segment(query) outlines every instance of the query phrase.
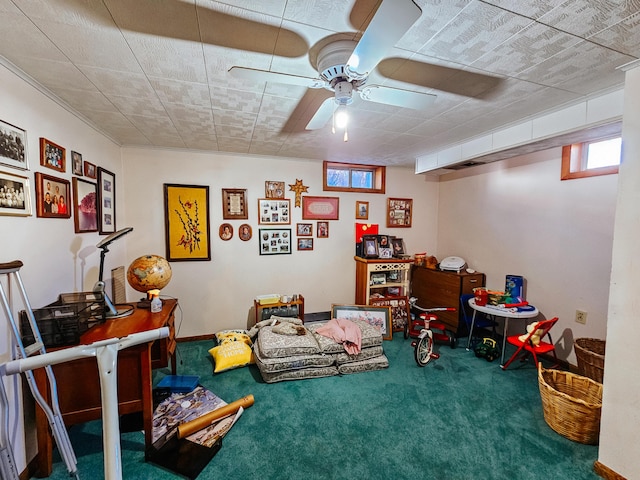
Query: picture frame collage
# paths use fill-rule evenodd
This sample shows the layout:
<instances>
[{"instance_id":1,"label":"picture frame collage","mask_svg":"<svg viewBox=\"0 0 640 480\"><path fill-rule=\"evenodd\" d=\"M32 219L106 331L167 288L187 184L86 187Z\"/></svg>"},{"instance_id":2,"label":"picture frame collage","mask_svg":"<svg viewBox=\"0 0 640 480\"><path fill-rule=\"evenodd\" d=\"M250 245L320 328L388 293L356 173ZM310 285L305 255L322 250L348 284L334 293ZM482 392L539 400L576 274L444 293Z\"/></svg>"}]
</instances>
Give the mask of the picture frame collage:
<instances>
[{"instance_id":1,"label":"picture frame collage","mask_svg":"<svg viewBox=\"0 0 640 480\"><path fill-rule=\"evenodd\" d=\"M406 249L404 241L402 238L389 235L362 235L362 252L363 258L367 258L371 259L376 258L384 259L401 258L406 254Z\"/></svg>"},{"instance_id":2,"label":"picture frame collage","mask_svg":"<svg viewBox=\"0 0 640 480\"><path fill-rule=\"evenodd\" d=\"M115 174L84 160L81 153L70 149L70 162L68 162L67 148L45 137L39 137L39 165L45 169L52 170L56 173L34 172L33 177L35 196L35 202L32 198L31 177L25 173L30 170L26 130L0 119L0 215L32 217L34 210L37 218L74 218L74 233L97 232L103 236L116 232L115 199ZM5 166L26 172L18 173L4 169ZM68 173L73 175L71 179L58 175Z\"/></svg>"}]
</instances>

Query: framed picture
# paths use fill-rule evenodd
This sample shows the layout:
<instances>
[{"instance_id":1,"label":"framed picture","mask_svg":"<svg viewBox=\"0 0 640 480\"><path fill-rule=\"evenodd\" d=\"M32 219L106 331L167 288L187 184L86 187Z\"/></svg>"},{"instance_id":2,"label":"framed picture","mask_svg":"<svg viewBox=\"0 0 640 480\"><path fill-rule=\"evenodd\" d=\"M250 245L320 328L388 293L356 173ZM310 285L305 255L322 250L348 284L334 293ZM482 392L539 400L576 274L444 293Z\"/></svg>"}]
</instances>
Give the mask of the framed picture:
<instances>
[{"instance_id":1,"label":"framed picture","mask_svg":"<svg viewBox=\"0 0 640 480\"><path fill-rule=\"evenodd\" d=\"M228 223L224 223L220 225L219 230L219 236L222 240L226 241L230 240L233 236L233 226Z\"/></svg>"},{"instance_id":2,"label":"framed picture","mask_svg":"<svg viewBox=\"0 0 640 480\"><path fill-rule=\"evenodd\" d=\"M302 220L339 220L339 197L302 196Z\"/></svg>"},{"instance_id":3,"label":"framed picture","mask_svg":"<svg viewBox=\"0 0 640 480\"><path fill-rule=\"evenodd\" d=\"M248 214L246 196L246 189L222 189L222 197L223 219L248 219Z\"/></svg>"},{"instance_id":4,"label":"framed picture","mask_svg":"<svg viewBox=\"0 0 640 480\"><path fill-rule=\"evenodd\" d=\"M317 237L320 238L328 238L329 236L329 222L325 221L318 221L317 224Z\"/></svg>"},{"instance_id":5,"label":"framed picture","mask_svg":"<svg viewBox=\"0 0 640 480\"><path fill-rule=\"evenodd\" d=\"M393 255L394 257L398 257L405 254L405 247L404 240L401 238L395 237L391 239L391 245L393 249Z\"/></svg>"},{"instance_id":6,"label":"framed picture","mask_svg":"<svg viewBox=\"0 0 640 480\"><path fill-rule=\"evenodd\" d=\"M36 214L38 217L57 218L70 218L71 214L71 207L72 203L70 182L64 179L51 176L38 172L35 173L36 189ZM95 197L93 200L94 216L95 214Z\"/></svg>"},{"instance_id":7,"label":"framed picture","mask_svg":"<svg viewBox=\"0 0 640 480\"><path fill-rule=\"evenodd\" d=\"M239 236L242 241L247 241L251 239L252 237L252 228L250 225L246 224L242 224L239 229Z\"/></svg>"},{"instance_id":8,"label":"framed picture","mask_svg":"<svg viewBox=\"0 0 640 480\"><path fill-rule=\"evenodd\" d=\"M83 167L82 156L79 152L71 151L72 169L72 173L76 175L82 176L83 174Z\"/></svg>"},{"instance_id":9,"label":"framed picture","mask_svg":"<svg viewBox=\"0 0 640 480\"><path fill-rule=\"evenodd\" d=\"M72 177L74 194L73 197L74 221L75 233L82 233L98 231L97 196L97 186L95 183L86 181L76 177Z\"/></svg>"},{"instance_id":10,"label":"framed picture","mask_svg":"<svg viewBox=\"0 0 640 480\"><path fill-rule=\"evenodd\" d=\"M393 258L393 249L391 248L379 248L378 251L378 257L382 259L389 259Z\"/></svg>"},{"instance_id":11,"label":"framed picture","mask_svg":"<svg viewBox=\"0 0 640 480\"><path fill-rule=\"evenodd\" d=\"M28 216L32 215L31 197L29 178L19 175L0 171L0 215L13 216Z\"/></svg>"},{"instance_id":12,"label":"framed picture","mask_svg":"<svg viewBox=\"0 0 640 480\"><path fill-rule=\"evenodd\" d=\"M313 250L313 238L298 238L297 241L298 244L297 247L298 250Z\"/></svg>"},{"instance_id":13,"label":"framed picture","mask_svg":"<svg viewBox=\"0 0 640 480\"><path fill-rule=\"evenodd\" d=\"M378 250L377 235L363 235L362 238L363 248L363 252L364 258L378 258Z\"/></svg>"},{"instance_id":14,"label":"framed picture","mask_svg":"<svg viewBox=\"0 0 640 480\"><path fill-rule=\"evenodd\" d=\"M391 308L388 306L383 306L343 305L337 305L333 304L331 307L331 318L353 320L361 320L371 325L380 331L384 340L392 340Z\"/></svg>"},{"instance_id":15,"label":"framed picture","mask_svg":"<svg viewBox=\"0 0 640 480\"><path fill-rule=\"evenodd\" d=\"M386 283L386 274L384 273L372 273L370 277L370 284L373 285L385 285Z\"/></svg>"},{"instance_id":16,"label":"framed picture","mask_svg":"<svg viewBox=\"0 0 640 480\"><path fill-rule=\"evenodd\" d=\"M285 182L281 181L265 181L265 197L269 199L273 199L284 198L285 192Z\"/></svg>"},{"instance_id":17,"label":"framed picture","mask_svg":"<svg viewBox=\"0 0 640 480\"><path fill-rule=\"evenodd\" d=\"M290 215L290 199L258 199L259 224L269 224L273 225L286 224L291 224Z\"/></svg>"},{"instance_id":18,"label":"framed picture","mask_svg":"<svg viewBox=\"0 0 640 480\"><path fill-rule=\"evenodd\" d=\"M11 167L24 170L28 170L28 161L26 147L27 146L26 131L18 127L0 120L0 163Z\"/></svg>"},{"instance_id":19,"label":"framed picture","mask_svg":"<svg viewBox=\"0 0 640 480\"><path fill-rule=\"evenodd\" d=\"M209 205L209 186L173 184L164 184L165 229L166 251L166 257L168 261L206 261L211 259L210 240Z\"/></svg>"},{"instance_id":20,"label":"framed picture","mask_svg":"<svg viewBox=\"0 0 640 480\"><path fill-rule=\"evenodd\" d=\"M89 178L96 179L97 175L97 170L95 165L89 162L85 161L83 162L84 172L84 176L88 177Z\"/></svg>"},{"instance_id":21,"label":"framed picture","mask_svg":"<svg viewBox=\"0 0 640 480\"><path fill-rule=\"evenodd\" d=\"M312 236L313 234L313 224L307 223L297 223L296 226L297 236Z\"/></svg>"},{"instance_id":22,"label":"framed picture","mask_svg":"<svg viewBox=\"0 0 640 480\"><path fill-rule=\"evenodd\" d=\"M291 229L278 228L278 229L259 229L260 245L260 255L270 255L291 254Z\"/></svg>"},{"instance_id":23,"label":"framed picture","mask_svg":"<svg viewBox=\"0 0 640 480\"><path fill-rule=\"evenodd\" d=\"M66 172L66 150L62 147L42 137L40 139L40 164L44 166L60 172Z\"/></svg>"},{"instance_id":24,"label":"framed picture","mask_svg":"<svg viewBox=\"0 0 640 480\"><path fill-rule=\"evenodd\" d=\"M392 198L388 198L387 207L387 228L398 227L402 227L406 228L411 227L412 221L412 199Z\"/></svg>"},{"instance_id":25,"label":"framed picture","mask_svg":"<svg viewBox=\"0 0 640 480\"><path fill-rule=\"evenodd\" d=\"M410 304L407 296L398 296L396 297L372 298L371 297L370 302L371 305L387 307L391 307L392 325L392 329L394 332L399 331L404 331L404 327L410 319Z\"/></svg>"},{"instance_id":26,"label":"framed picture","mask_svg":"<svg viewBox=\"0 0 640 480\"><path fill-rule=\"evenodd\" d=\"M361 201L356 201L356 211L355 218L358 219L364 220L368 219L369 215L369 202Z\"/></svg>"},{"instance_id":27,"label":"framed picture","mask_svg":"<svg viewBox=\"0 0 640 480\"><path fill-rule=\"evenodd\" d=\"M103 168L99 167L97 176L98 194L98 225L100 234L110 234L116 232L116 202L115 175L111 172Z\"/></svg>"}]
</instances>

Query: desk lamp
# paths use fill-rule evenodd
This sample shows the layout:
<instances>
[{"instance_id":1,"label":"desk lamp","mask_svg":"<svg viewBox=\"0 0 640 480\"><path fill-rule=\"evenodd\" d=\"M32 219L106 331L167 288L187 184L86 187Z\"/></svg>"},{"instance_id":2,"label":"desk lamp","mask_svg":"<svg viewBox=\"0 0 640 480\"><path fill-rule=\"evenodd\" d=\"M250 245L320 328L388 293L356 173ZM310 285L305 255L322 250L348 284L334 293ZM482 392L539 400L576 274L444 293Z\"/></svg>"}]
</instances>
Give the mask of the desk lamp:
<instances>
[{"instance_id":1,"label":"desk lamp","mask_svg":"<svg viewBox=\"0 0 640 480\"><path fill-rule=\"evenodd\" d=\"M118 310L114 305L105 291L105 284L103 280L104 261L106 253L109 251L107 247L116 240L132 231L133 227L127 227L111 234L96 245L97 248L101 249L99 273L98 279L92 291L103 296L105 303L105 319L119 318L128 316L133 313L134 308L130 305Z\"/></svg>"}]
</instances>

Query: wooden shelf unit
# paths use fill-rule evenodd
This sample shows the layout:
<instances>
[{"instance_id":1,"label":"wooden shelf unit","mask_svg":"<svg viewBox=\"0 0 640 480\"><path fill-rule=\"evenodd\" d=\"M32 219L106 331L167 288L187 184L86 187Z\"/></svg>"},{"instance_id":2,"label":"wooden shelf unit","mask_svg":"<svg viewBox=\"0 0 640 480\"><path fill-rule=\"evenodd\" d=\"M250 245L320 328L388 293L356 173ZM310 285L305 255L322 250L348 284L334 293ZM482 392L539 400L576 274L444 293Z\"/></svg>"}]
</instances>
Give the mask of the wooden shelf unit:
<instances>
[{"instance_id":1,"label":"wooden shelf unit","mask_svg":"<svg viewBox=\"0 0 640 480\"><path fill-rule=\"evenodd\" d=\"M268 319L272 315L284 317L294 317L298 318L304 322L304 298L302 295L298 295L298 299L287 303L279 302L261 305L258 301L254 299L255 323Z\"/></svg>"},{"instance_id":2,"label":"wooden shelf unit","mask_svg":"<svg viewBox=\"0 0 640 480\"><path fill-rule=\"evenodd\" d=\"M355 255L356 268L355 303L359 305L369 305L371 297L374 293L379 293L386 297L408 296L410 292L410 279L412 259L368 259L356 256ZM385 275L385 284L373 284L372 277L377 274ZM388 293L388 288L398 288L398 292L392 295ZM388 280L397 275L397 279Z\"/></svg>"}]
</instances>

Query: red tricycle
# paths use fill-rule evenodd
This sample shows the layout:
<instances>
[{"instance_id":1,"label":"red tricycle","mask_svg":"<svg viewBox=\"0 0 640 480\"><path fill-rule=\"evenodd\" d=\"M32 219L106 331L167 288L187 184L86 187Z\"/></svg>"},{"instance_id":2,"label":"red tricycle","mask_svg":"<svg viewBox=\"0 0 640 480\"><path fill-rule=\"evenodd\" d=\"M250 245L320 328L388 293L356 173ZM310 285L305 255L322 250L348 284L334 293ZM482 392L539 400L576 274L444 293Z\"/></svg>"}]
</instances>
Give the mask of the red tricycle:
<instances>
[{"instance_id":1,"label":"red tricycle","mask_svg":"<svg viewBox=\"0 0 640 480\"><path fill-rule=\"evenodd\" d=\"M432 312L445 311L456 311L456 308L448 307L424 308L416 305L417 298L413 297L410 300L410 309L418 312L417 317L413 311L411 317L405 325L404 330L404 335L405 339L411 337L416 339L413 343L415 360L419 366L425 366L430 360L439 358L439 354L433 352L433 341L447 342L451 348L455 348L457 344L457 340L454 334L446 329L444 322L438 320L438 317Z\"/></svg>"}]
</instances>

